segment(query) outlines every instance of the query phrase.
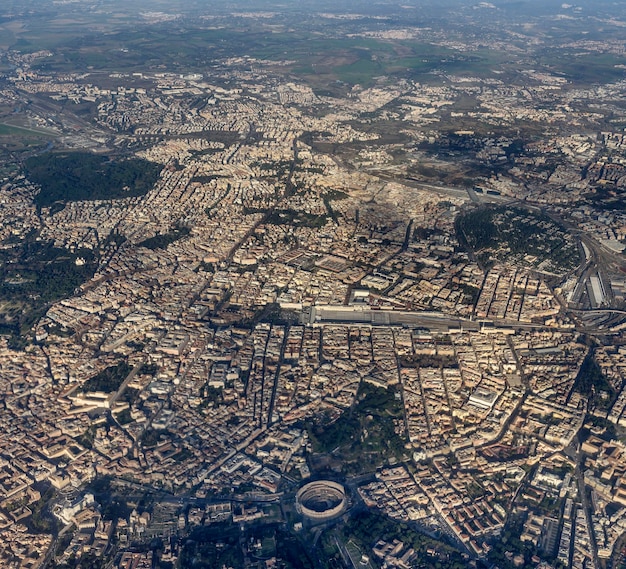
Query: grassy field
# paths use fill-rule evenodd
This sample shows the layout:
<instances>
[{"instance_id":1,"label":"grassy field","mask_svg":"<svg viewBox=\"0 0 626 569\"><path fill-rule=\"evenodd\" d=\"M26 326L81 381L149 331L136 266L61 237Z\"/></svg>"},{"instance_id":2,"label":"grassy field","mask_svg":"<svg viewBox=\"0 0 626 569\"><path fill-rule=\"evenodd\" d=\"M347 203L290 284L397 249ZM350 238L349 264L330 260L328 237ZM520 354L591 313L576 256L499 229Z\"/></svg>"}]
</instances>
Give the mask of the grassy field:
<instances>
[{"instance_id":1,"label":"grassy field","mask_svg":"<svg viewBox=\"0 0 626 569\"><path fill-rule=\"evenodd\" d=\"M212 20L208 23L183 17L175 22L151 22L142 15L141 4L133 3L126 6L88 8L70 4L39 11L31 10L27 18L0 23L0 46L26 53L49 49L56 54L38 62L42 69L73 71L82 68L125 71L154 69L159 66L184 66L187 71L200 71L227 57L248 56L269 61L294 63L282 68L318 85L337 81L367 85L381 75L401 76L423 80L433 71L489 76L494 72L519 69L518 56L514 50L503 50L481 46L469 51L460 51L429 43L427 32L422 39L385 39L368 37L363 33L387 27L423 25L422 14L409 12L391 4L369 4L364 15L345 20L322 18L302 19L303 10L299 3L281 5L281 9L272 18L256 20L239 13L236 5L215 6L211 12ZM514 46L527 51L525 57L537 57L536 69L556 72L576 82L590 83L623 78L623 70L615 66L624 63L624 57L616 54L595 54L558 47L549 49L529 47L523 38L503 36ZM621 30L605 26L596 28L578 20L556 21L539 21L535 34L552 40L544 45L563 46L572 37L584 30L589 39L608 40L621 37ZM450 21L450 37L461 32L479 34L487 23L471 18L460 29L455 19ZM167 13L186 12L175 4L153 0L144 4L147 12L162 9ZM520 15L515 6L510 5L508 17L513 21L520 16L525 22L529 14ZM380 13L385 15L386 24L373 23L370 18ZM440 8L432 7L424 10L438 15ZM542 8L538 6L530 18L537 18ZM332 12L338 7L330 1L326 7Z\"/></svg>"},{"instance_id":2,"label":"grassy field","mask_svg":"<svg viewBox=\"0 0 626 569\"><path fill-rule=\"evenodd\" d=\"M6 123L0 123L0 178L17 172L20 167L19 163L15 160L15 156L23 152L29 152L42 148L58 135L53 132L38 128L37 129Z\"/></svg>"},{"instance_id":3,"label":"grassy field","mask_svg":"<svg viewBox=\"0 0 626 569\"><path fill-rule=\"evenodd\" d=\"M42 129L33 129L4 123L0 123L0 136L36 137L51 138L57 135L50 131L46 131Z\"/></svg>"},{"instance_id":4,"label":"grassy field","mask_svg":"<svg viewBox=\"0 0 626 569\"><path fill-rule=\"evenodd\" d=\"M355 568L359 567L363 567L365 569L374 569L374 567L369 559L366 563L362 563L363 553L357 545L351 539L346 545L346 549L349 555L350 559L352 563Z\"/></svg>"},{"instance_id":5,"label":"grassy field","mask_svg":"<svg viewBox=\"0 0 626 569\"><path fill-rule=\"evenodd\" d=\"M132 27L118 23L112 33L84 33L85 20L76 15L75 20L54 20L50 23L33 21L28 28L16 30L0 27L0 44L6 43L23 52L52 49L55 56L43 58L34 64L36 69L73 72L78 69L132 71L155 69L160 66L184 66L187 71L205 71L208 66L228 57L247 56L269 62L290 62L280 68L297 75L318 89L339 82L369 86L380 76L403 77L423 81L430 79L433 71L486 77L498 72L519 69L516 56L485 47L466 53L418 40L390 40L353 36L334 37L332 25L323 32L298 26L270 29L259 26L250 27L247 21L232 21L223 27L203 28L188 25L173 29L171 25L140 26ZM623 78L623 70L615 66L624 63L624 58L617 55L603 54L570 53L562 49L551 49L537 53L537 69L555 72L577 83L592 83ZM108 24L113 25L115 20L109 19Z\"/></svg>"},{"instance_id":6,"label":"grassy field","mask_svg":"<svg viewBox=\"0 0 626 569\"><path fill-rule=\"evenodd\" d=\"M624 79L624 69L616 66L626 64L626 58L611 53L601 54L592 53L572 54L561 50L541 55L538 60L545 68L577 84L585 84L604 83Z\"/></svg>"},{"instance_id":7,"label":"grassy field","mask_svg":"<svg viewBox=\"0 0 626 569\"><path fill-rule=\"evenodd\" d=\"M43 71L74 71L78 69L132 71L145 70L162 66L184 66L187 71L205 71L207 66L227 57L247 56L269 62L288 63L280 68L297 75L319 88L338 81L348 84L371 85L376 77L387 76L421 77L437 69L451 72L490 73L490 67L497 64L503 57L487 49L467 55L427 43L407 40L391 41L361 37L324 37L320 34L301 30L276 32L260 29L210 29L190 28L174 30L166 26L126 29L110 34L82 34L72 25L43 30L35 29L22 32L14 44L15 48L28 52L51 48L55 54L35 62L34 67Z\"/></svg>"}]
</instances>

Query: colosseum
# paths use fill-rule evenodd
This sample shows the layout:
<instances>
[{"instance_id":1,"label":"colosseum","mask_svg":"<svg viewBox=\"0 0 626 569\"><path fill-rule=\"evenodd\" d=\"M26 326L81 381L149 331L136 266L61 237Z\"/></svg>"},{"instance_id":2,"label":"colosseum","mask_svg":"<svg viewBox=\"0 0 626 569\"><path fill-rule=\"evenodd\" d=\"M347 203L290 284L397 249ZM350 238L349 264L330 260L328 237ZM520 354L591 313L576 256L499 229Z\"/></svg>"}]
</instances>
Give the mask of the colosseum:
<instances>
[{"instance_id":1,"label":"colosseum","mask_svg":"<svg viewBox=\"0 0 626 569\"><path fill-rule=\"evenodd\" d=\"M308 483L299 490L296 495L296 508L299 513L312 520L319 521L324 521L332 519L339 516L347 509L348 503L346 492L344 487L338 483L326 480L321 480Z\"/></svg>"}]
</instances>

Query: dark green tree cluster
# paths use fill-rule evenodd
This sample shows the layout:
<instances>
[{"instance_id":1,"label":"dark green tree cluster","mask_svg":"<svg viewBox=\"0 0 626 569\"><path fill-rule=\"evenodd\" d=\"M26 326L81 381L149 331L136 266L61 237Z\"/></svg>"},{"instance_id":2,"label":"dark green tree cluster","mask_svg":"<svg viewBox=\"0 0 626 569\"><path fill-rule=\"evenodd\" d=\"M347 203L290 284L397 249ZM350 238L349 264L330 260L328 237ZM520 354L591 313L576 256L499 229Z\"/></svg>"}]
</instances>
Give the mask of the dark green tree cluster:
<instances>
[{"instance_id":1,"label":"dark green tree cluster","mask_svg":"<svg viewBox=\"0 0 626 569\"><path fill-rule=\"evenodd\" d=\"M95 438L96 432L96 426L92 424L88 427L86 431L76 439L79 444L88 449L92 449Z\"/></svg>"},{"instance_id":2,"label":"dark green tree cluster","mask_svg":"<svg viewBox=\"0 0 626 569\"><path fill-rule=\"evenodd\" d=\"M584 361L577 376L574 388L589 399L592 409L597 409L608 410L616 396L615 390L609 382L594 358L592 350L587 356Z\"/></svg>"},{"instance_id":3,"label":"dark green tree cluster","mask_svg":"<svg viewBox=\"0 0 626 569\"><path fill-rule=\"evenodd\" d=\"M318 215L292 209L283 209L273 211L269 216L266 223L273 225L288 225L296 227L320 228L327 224L328 216L326 215Z\"/></svg>"},{"instance_id":4,"label":"dark green tree cluster","mask_svg":"<svg viewBox=\"0 0 626 569\"><path fill-rule=\"evenodd\" d=\"M407 524L393 521L381 514L368 511L363 511L353 516L345 525L342 532L346 541L352 539L359 544L364 552L371 555L371 549L378 540L382 540L390 542L397 539L403 542L406 548L413 548L416 553L415 566L430 569L460 569L468 566L468 559L460 551L444 542L432 538L417 531Z\"/></svg>"},{"instance_id":5,"label":"dark green tree cluster","mask_svg":"<svg viewBox=\"0 0 626 569\"><path fill-rule=\"evenodd\" d=\"M509 207L481 207L464 213L458 216L455 222L457 237L460 243L474 251L479 260L486 265L492 264L494 258L499 258L505 255L531 255L537 258L536 265L548 259L557 267L563 270L570 270L578 266L580 259L578 251L574 243L566 238L566 231L543 213L536 214L519 208Z\"/></svg>"},{"instance_id":6,"label":"dark green tree cluster","mask_svg":"<svg viewBox=\"0 0 626 569\"><path fill-rule=\"evenodd\" d=\"M0 304L5 304L0 316L0 332L11 334L16 337L26 333L44 312L49 304L72 295L75 289L91 278L97 268L97 258L93 251L84 249L73 252L57 247L51 242L40 242L30 238L17 247L0 252Z\"/></svg>"},{"instance_id":7,"label":"dark green tree cluster","mask_svg":"<svg viewBox=\"0 0 626 569\"><path fill-rule=\"evenodd\" d=\"M537 554L536 548L529 543L521 541L519 536L523 533L523 518L514 518L506 527L500 539L493 541L493 546L488 555L489 561L504 569L512 569L520 566L513 563L511 554L516 555L522 555L524 559L523 569L536 567L536 563L531 562L532 557Z\"/></svg>"},{"instance_id":8,"label":"dark green tree cluster","mask_svg":"<svg viewBox=\"0 0 626 569\"><path fill-rule=\"evenodd\" d=\"M162 437L166 438L171 436L171 433L166 429L147 429L143 434L141 440L142 445L147 448L151 447L156 446Z\"/></svg>"},{"instance_id":9,"label":"dark green tree cluster","mask_svg":"<svg viewBox=\"0 0 626 569\"><path fill-rule=\"evenodd\" d=\"M128 409L124 409L116 415L116 419L119 423L121 425L126 425L132 422L133 421L130 410Z\"/></svg>"},{"instance_id":10,"label":"dark green tree cluster","mask_svg":"<svg viewBox=\"0 0 626 569\"><path fill-rule=\"evenodd\" d=\"M99 391L107 393L111 393L117 391L133 368L126 362L122 362L116 365L108 367L87 381L83 386L83 392L94 392Z\"/></svg>"},{"instance_id":11,"label":"dark green tree cluster","mask_svg":"<svg viewBox=\"0 0 626 569\"><path fill-rule=\"evenodd\" d=\"M152 363L148 364L149 363L144 363L140 368L139 372L142 374L151 375L151 376L155 376L158 371L158 367L156 364Z\"/></svg>"},{"instance_id":12,"label":"dark green tree cluster","mask_svg":"<svg viewBox=\"0 0 626 569\"><path fill-rule=\"evenodd\" d=\"M194 529L182 547L178 562L181 569L193 568L198 569L212 569L218 567L232 567L236 569L244 567L243 553L239 543L239 528L235 525L227 525L221 524L217 526L204 526Z\"/></svg>"},{"instance_id":13,"label":"dark green tree cluster","mask_svg":"<svg viewBox=\"0 0 626 569\"><path fill-rule=\"evenodd\" d=\"M164 249L172 243L190 234L190 229L187 227L181 226L173 228L170 232L156 235L150 238L144 240L138 244L138 246L147 248L152 250L159 249Z\"/></svg>"},{"instance_id":14,"label":"dark green tree cluster","mask_svg":"<svg viewBox=\"0 0 626 569\"><path fill-rule=\"evenodd\" d=\"M145 195L155 184L163 166L142 159L112 160L108 157L85 152L74 152L72 153L46 153L31 157L25 162L25 173L29 180L41 187L41 191L35 196L35 203L40 207L49 206L57 202L88 200L108 200Z\"/></svg>"},{"instance_id":15,"label":"dark green tree cluster","mask_svg":"<svg viewBox=\"0 0 626 569\"><path fill-rule=\"evenodd\" d=\"M47 509L49 504L55 495L54 487L50 486L42 494L39 500L29 506L33 513L29 521L31 527L37 532L48 533L57 529L58 522L52 516Z\"/></svg>"},{"instance_id":16,"label":"dark green tree cluster","mask_svg":"<svg viewBox=\"0 0 626 569\"><path fill-rule=\"evenodd\" d=\"M400 459L403 455L405 442L396 432L394 422L404 417L401 402L396 396L397 392L394 388L386 389L364 382L359 389L356 402L352 409L346 411L334 422L326 425L323 418L317 425L307 425L314 452L334 454L341 457L345 470L351 473L360 473L374 470L390 458Z\"/></svg>"}]
</instances>

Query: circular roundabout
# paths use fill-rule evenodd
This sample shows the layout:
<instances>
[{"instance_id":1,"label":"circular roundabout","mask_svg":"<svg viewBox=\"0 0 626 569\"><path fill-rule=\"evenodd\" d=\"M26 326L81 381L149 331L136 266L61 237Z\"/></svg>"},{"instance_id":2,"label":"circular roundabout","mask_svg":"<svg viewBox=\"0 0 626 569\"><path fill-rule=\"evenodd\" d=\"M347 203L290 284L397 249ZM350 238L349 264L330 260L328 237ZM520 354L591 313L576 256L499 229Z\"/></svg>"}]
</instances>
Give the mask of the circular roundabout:
<instances>
[{"instance_id":1,"label":"circular roundabout","mask_svg":"<svg viewBox=\"0 0 626 569\"><path fill-rule=\"evenodd\" d=\"M347 509L348 503L347 495L344 487L340 484L332 481L324 480L307 483L296 493L296 508L299 513L312 520L321 521L329 520L341 515Z\"/></svg>"}]
</instances>

